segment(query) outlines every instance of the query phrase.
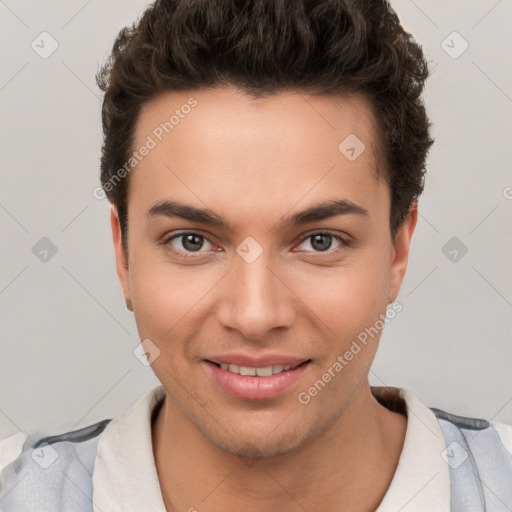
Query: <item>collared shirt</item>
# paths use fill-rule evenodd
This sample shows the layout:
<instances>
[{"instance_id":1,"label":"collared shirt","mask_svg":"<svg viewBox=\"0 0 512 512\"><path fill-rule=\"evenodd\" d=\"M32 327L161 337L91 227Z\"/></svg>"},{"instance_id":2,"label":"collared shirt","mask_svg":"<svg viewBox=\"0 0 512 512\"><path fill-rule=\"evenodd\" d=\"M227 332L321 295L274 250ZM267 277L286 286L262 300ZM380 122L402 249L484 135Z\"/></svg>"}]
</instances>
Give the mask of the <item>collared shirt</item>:
<instances>
[{"instance_id":1,"label":"collared shirt","mask_svg":"<svg viewBox=\"0 0 512 512\"><path fill-rule=\"evenodd\" d=\"M95 512L105 512L150 510L157 512L165 511L152 448L151 419L155 407L166 396L163 386L159 385L145 394L131 407L111 420L100 435L97 447L93 476L93 507ZM450 512L450 478L449 467L442 455L446 450L446 442L434 413L407 389L372 387L372 392L383 406L389 400L389 409L396 410L396 403L401 401L408 420L403 448L391 483L376 512ZM0 442L0 470L21 451L24 435L17 434ZM498 422L491 422L504 446L512 455L512 426Z\"/></svg>"}]
</instances>

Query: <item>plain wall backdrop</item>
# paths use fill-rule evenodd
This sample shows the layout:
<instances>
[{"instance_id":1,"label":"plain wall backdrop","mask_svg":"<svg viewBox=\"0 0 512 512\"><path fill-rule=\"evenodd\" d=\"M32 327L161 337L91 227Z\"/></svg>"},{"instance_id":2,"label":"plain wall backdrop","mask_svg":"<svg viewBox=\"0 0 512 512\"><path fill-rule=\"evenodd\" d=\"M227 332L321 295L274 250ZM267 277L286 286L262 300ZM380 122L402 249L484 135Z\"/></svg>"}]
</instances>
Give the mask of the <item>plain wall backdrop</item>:
<instances>
[{"instance_id":1,"label":"plain wall backdrop","mask_svg":"<svg viewBox=\"0 0 512 512\"><path fill-rule=\"evenodd\" d=\"M145 366L132 354L139 340L132 312L127 311L116 275L106 199L96 199L92 191L99 185L99 163L101 142L101 95L93 77L106 58L119 29L136 20L149 3L138 0L78 0L68 1L0 0L0 141L0 218L1 240L0 290L0 438L21 431L48 429L53 433L78 428L122 412L158 382L150 367ZM433 70L424 96L436 141L429 155L426 188L419 205L420 215L411 250L409 268L399 296L403 309L384 331L370 377L370 384L403 387L412 390L425 404L459 414L512 423L512 202L511 149L512 65L511 0L447 1L391 0L404 26L421 43Z\"/></svg>"}]
</instances>

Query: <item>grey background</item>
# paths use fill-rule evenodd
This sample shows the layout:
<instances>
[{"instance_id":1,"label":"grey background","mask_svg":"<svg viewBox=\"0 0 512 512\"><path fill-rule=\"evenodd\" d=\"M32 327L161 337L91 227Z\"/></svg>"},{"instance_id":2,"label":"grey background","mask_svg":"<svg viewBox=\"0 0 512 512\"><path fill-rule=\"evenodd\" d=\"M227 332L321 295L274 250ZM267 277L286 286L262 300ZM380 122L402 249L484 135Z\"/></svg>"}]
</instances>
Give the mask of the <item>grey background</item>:
<instances>
[{"instance_id":1,"label":"grey background","mask_svg":"<svg viewBox=\"0 0 512 512\"><path fill-rule=\"evenodd\" d=\"M143 366L133 354L138 338L133 315L126 309L117 280L108 218L109 204L93 196L99 177L101 95L93 79L99 65L106 59L119 28L136 20L148 3L140 1L56 1L0 0L0 109L1 170L0 197L1 258L0 273L0 437L32 429L68 430L119 414L158 382L149 367ZM434 69L424 96L437 140L429 159L426 190L420 202L420 220L413 240L409 268L399 299L405 308L386 328L370 376L372 385L391 385L410 389L426 404L456 413L512 423L512 269L512 211L511 140L512 68L511 0L445 2L397 0L392 2L404 25L422 45ZM46 30L60 46L45 60L30 45ZM41 262L47 241L39 241L46 236L58 251ZM463 41L451 32L456 31L470 44L466 51L456 58ZM450 45L451 57L440 45ZM462 257L462 244L468 249Z\"/></svg>"}]
</instances>

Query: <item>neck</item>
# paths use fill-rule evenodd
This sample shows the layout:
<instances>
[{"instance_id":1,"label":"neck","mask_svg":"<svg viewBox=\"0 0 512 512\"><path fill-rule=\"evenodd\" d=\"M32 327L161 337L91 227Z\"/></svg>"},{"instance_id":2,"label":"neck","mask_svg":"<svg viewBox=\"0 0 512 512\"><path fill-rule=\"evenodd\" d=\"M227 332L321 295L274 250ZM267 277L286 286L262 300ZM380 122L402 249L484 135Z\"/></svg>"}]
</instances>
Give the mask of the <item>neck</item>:
<instances>
[{"instance_id":1,"label":"neck","mask_svg":"<svg viewBox=\"0 0 512 512\"><path fill-rule=\"evenodd\" d=\"M226 510L279 510L285 512L304 509L308 510L367 511L376 509L389 487L398 463L404 440L407 420L404 415L389 411L376 401L367 382L360 389L341 417L323 434L299 450L275 457L244 459L221 450L208 441L176 408L166 396L161 407L156 413L153 426L153 450L163 498L168 511L187 510L209 511Z\"/></svg>"}]
</instances>

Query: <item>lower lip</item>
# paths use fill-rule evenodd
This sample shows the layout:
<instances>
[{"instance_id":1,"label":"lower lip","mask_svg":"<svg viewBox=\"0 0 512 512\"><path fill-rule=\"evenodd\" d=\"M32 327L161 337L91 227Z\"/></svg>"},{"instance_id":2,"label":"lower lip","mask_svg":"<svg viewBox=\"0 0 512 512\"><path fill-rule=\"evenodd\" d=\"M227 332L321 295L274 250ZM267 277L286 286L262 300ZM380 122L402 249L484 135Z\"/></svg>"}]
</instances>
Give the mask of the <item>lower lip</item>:
<instances>
[{"instance_id":1,"label":"lower lip","mask_svg":"<svg viewBox=\"0 0 512 512\"><path fill-rule=\"evenodd\" d=\"M213 363L205 361L206 367L212 377L220 386L234 397L247 400L262 400L274 398L278 396L298 381L308 366L310 362L304 363L293 369L266 377L252 376L244 376L222 369Z\"/></svg>"}]
</instances>

